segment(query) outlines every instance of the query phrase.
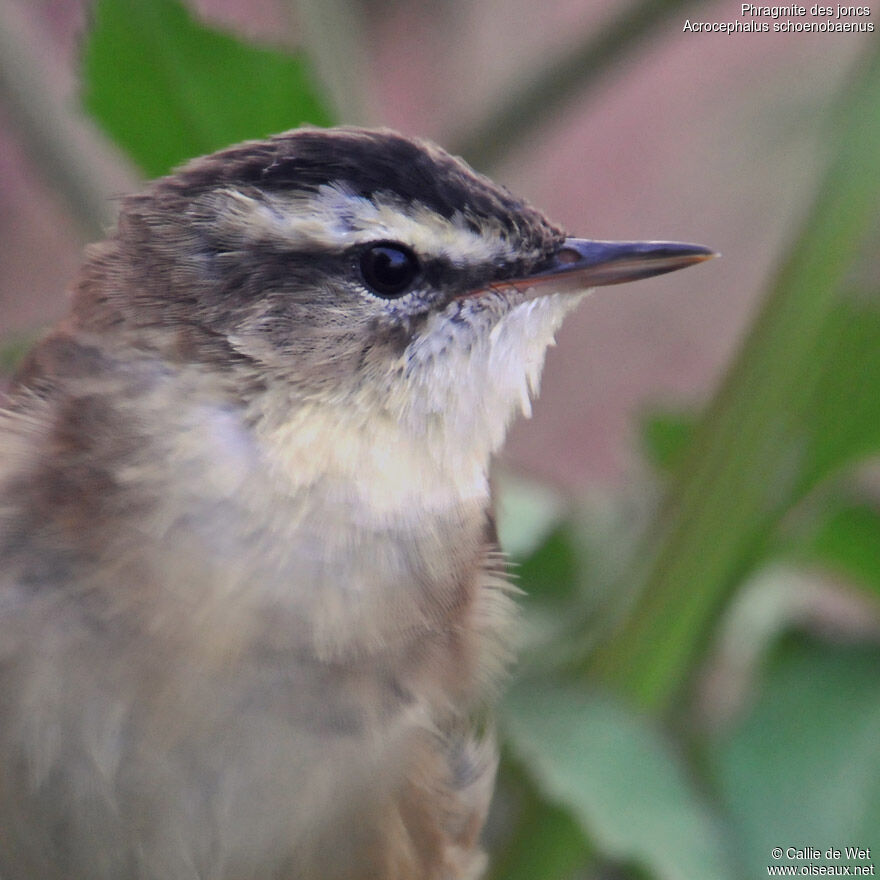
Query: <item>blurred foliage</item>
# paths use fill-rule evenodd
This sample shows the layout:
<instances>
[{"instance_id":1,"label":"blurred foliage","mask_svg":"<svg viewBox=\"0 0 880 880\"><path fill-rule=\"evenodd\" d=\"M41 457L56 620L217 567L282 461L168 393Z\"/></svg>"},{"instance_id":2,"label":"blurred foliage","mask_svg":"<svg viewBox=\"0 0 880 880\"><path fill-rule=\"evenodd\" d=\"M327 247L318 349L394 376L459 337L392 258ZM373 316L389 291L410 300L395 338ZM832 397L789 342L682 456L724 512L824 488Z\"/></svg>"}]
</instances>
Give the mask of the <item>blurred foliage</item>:
<instances>
[{"instance_id":1,"label":"blurred foliage","mask_svg":"<svg viewBox=\"0 0 880 880\"><path fill-rule=\"evenodd\" d=\"M654 411L644 418L641 427L642 450L649 463L658 470L672 472L680 465L692 438L696 422L696 417L688 413L665 411Z\"/></svg>"},{"instance_id":2,"label":"blurred foliage","mask_svg":"<svg viewBox=\"0 0 880 880\"><path fill-rule=\"evenodd\" d=\"M240 42L230 35L195 22L178 0L98 0L83 62L84 106L149 177L165 174L185 159L204 154L243 140L263 137L306 123L327 126L332 117L314 88L304 58Z\"/></svg>"},{"instance_id":3,"label":"blurred foliage","mask_svg":"<svg viewBox=\"0 0 880 880\"><path fill-rule=\"evenodd\" d=\"M745 719L731 733L710 744L710 766L722 806L728 816L732 843L742 859L745 877L765 876L773 846L813 847L823 852L832 847L857 846L863 849L880 845L880 675L880 651L875 647L840 647L799 639L788 639L779 647L767 669L758 697ZM800 867L819 862L829 866L839 863L811 858L779 862Z\"/></svg>"},{"instance_id":4,"label":"blurred foliage","mask_svg":"<svg viewBox=\"0 0 880 880\"><path fill-rule=\"evenodd\" d=\"M689 6L699 6L697 0L631 0L624 4L617 4L607 22L584 40L574 41L570 47L529 74L518 77L474 129L454 136L449 146L454 154L461 155L478 167L491 165L538 126L551 123L573 99L583 99L585 93L598 84L609 71L621 68L626 57L676 19L681 20Z\"/></svg>"},{"instance_id":5,"label":"blurred foliage","mask_svg":"<svg viewBox=\"0 0 880 880\"><path fill-rule=\"evenodd\" d=\"M606 596L622 596L598 647L594 633L571 641L568 661L529 679L527 700L515 688L505 715L510 752L522 756L542 795L577 819L593 854L582 870L612 861L625 876L713 878L765 875L773 846L880 848L880 711L877 704L879 650L805 641L773 651L773 643L799 626L791 601L766 606L784 619L759 623L737 610L745 586L757 584L770 595L781 564L801 573L802 593L811 593L815 571L846 581L865 596L861 608L877 629L880 568L880 505L862 468L880 454L880 279L857 283L852 279L869 277L877 254L870 234L880 226L880 53L874 45L839 102L829 133L829 164L813 206L721 388L700 417L658 412L643 421L643 449L666 483L665 496L617 576L599 583ZM747 649L761 659L749 698L721 732L699 724L699 673L722 622L750 627L733 633L733 643L768 639L770 644ZM682 771L664 786L653 785L649 758L632 748L631 732L641 724L643 742L678 744L693 780ZM687 803L700 803L714 822L688 824L689 838L662 826L667 813L681 818ZM619 798L628 798L629 837L623 842L608 833L620 806ZM596 609L575 599L558 612L575 619ZM735 700L734 671L715 685ZM591 554L616 552L614 541L590 544ZM609 694L621 702L616 721L606 714ZM845 867L845 860L810 860L828 869ZM647 801L654 816L653 828L640 815ZM674 768L668 747L655 750ZM656 841L676 850L671 862ZM589 629L584 617L567 631ZM784 859L776 864L801 866L807 863ZM722 851L713 835L721 828ZM542 589L540 578L526 588Z\"/></svg>"},{"instance_id":6,"label":"blurred foliage","mask_svg":"<svg viewBox=\"0 0 880 880\"><path fill-rule=\"evenodd\" d=\"M880 655L876 644L839 644L811 633L781 604L773 625L755 627L741 608L749 589L769 593L782 566L806 594L815 588L815 572L841 582L877 626L880 583L880 503L864 467L880 452L880 284L864 264L876 259L866 239L880 224L880 52L875 44L836 105L837 116L828 126L829 163L812 208L719 392L701 414L655 413L643 422L644 451L657 473L641 507L622 497L572 507L547 490L501 481L500 530L524 589L526 643L519 676L502 707L503 758L494 813L489 824L493 880L565 880L571 878L730 880L766 874L773 846L880 848ZM178 0L99 0L83 63L85 106L148 174L161 174L188 157L305 122L326 124L331 115L312 86L302 58L248 45L193 21ZM714 685L736 705L723 724L709 724L699 680L722 630L733 643L765 640L739 704L727 669ZM645 37L677 3L639 2L619 19L636 16ZM580 65L612 64L628 43L622 38L607 47L600 39ZM541 114L527 109L515 126L523 130ZM659 485L665 500L651 507Z\"/></svg>"},{"instance_id":7,"label":"blurred foliage","mask_svg":"<svg viewBox=\"0 0 880 880\"><path fill-rule=\"evenodd\" d=\"M504 722L513 748L548 799L566 805L599 850L619 862L638 865L660 880L687 880L691 878L734 878L736 874L728 863L718 822L707 802L689 777L678 756L651 720L606 697L590 693L582 684L542 679L524 680L511 690L505 702Z\"/></svg>"},{"instance_id":8,"label":"blurred foliage","mask_svg":"<svg viewBox=\"0 0 880 880\"><path fill-rule=\"evenodd\" d=\"M868 502L851 501L847 499L839 504L827 506L816 533L803 549L804 561L812 561L830 567L846 577L871 589L880 597L880 566L877 561L880 550L880 506L872 505Z\"/></svg>"},{"instance_id":9,"label":"blurred foliage","mask_svg":"<svg viewBox=\"0 0 880 880\"><path fill-rule=\"evenodd\" d=\"M720 390L694 429L694 436L675 473L665 505L631 575L642 597L619 633L590 660L590 671L645 704L667 709L687 679L715 619L744 578L765 561L781 522L809 492L853 462L879 451L880 295L876 289L852 291L849 279L878 220L880 201L880 56L875 52L841 101L831 144L833 155L813 207Z\"/></svg>"}]
</instances>

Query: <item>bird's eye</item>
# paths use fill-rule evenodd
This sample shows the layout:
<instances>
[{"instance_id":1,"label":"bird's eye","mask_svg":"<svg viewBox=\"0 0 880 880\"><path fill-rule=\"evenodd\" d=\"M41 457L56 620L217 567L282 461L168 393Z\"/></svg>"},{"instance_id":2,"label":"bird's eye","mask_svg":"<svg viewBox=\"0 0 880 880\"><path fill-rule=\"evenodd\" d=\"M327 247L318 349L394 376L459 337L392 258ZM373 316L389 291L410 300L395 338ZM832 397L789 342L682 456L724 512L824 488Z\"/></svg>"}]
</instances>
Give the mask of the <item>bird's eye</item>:
<instances>
[{"instance_id":1,"label":"bird's eye","mask_svg":"<svg viewBox=\"0 0 880 880\"><path fill-rule=\"evenodd\" d=\"M397 243L380 243L372 245L362 253L360 260L360 268L363 279L372 292L384 298L396 298L406 293L419 273L419 263L415 254L407 246Z\"/></svg>"}]
</instances>

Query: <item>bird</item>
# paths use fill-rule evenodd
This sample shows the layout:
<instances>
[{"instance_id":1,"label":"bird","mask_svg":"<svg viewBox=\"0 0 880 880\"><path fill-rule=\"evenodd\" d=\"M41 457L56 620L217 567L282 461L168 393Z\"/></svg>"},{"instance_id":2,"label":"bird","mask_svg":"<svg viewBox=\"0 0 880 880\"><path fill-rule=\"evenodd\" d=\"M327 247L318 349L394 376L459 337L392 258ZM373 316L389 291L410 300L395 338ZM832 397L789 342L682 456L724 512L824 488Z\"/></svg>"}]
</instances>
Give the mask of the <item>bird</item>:
<instances>
[{"instance_id":1,"label":"bird","mask_svg":"<svg viewBox=\"0 0 880 880\"><path fill-rule=\"evenodd\" d=\"M200 157L124 199L107 240L88 247L67 315L21 362L0 415L0 877L4 880L473 880L487 864L480 840L498 765L490 710L512 662L516 603L496 536L489 466L517 412L529 413L547 349L563 319L593 287L640 279L696 264L714 256L709 247L675 242L613 242L571 238L536 209L433 144L383 129L305 127Z\"/></svg>"}]
</instances>

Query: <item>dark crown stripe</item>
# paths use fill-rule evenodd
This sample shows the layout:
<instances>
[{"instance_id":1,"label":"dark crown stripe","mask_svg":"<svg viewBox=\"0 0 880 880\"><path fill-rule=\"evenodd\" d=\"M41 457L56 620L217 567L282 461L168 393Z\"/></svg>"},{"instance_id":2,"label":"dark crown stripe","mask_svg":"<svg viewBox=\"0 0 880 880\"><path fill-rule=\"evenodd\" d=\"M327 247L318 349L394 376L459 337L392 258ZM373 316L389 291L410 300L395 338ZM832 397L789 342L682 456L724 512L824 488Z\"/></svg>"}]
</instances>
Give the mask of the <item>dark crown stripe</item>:
<instances>
[{"instance_id":1,"label":"dark crown stripe","mask_svg":"<svg viewBox=\"0 0 880 880\"><path fill-rule=\"evenodd\" d=\"M478 232L480 217L492 217L521 248L549 252L563 239L561 231L549 225L540 213L456 159L429 144L408 139L387 130L342 129L300 129L275 136L267 140L245 143L191 162L173 176L155 183L149 195L162 201L181 199L187 202L209 190L222 187L257 188L267 191L312 190L329 183L342 184L367 199L380 192L394 192L405 202L418 202L447 218L462 213Z\"/></svg>"}]
</instances>

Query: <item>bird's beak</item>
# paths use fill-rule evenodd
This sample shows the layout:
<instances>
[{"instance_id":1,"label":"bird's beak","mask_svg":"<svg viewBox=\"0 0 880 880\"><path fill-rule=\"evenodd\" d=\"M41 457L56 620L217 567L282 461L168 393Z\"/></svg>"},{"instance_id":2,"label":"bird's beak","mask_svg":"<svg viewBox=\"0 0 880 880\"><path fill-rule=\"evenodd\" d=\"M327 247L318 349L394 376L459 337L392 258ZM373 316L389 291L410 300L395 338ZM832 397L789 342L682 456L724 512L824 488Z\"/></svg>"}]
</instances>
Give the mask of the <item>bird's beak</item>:
<instances>
[{"instance_id":1,"label":"bird's beak","mask_svg":"<svg viewBox=\"0 0 880 880\"><path fill-rule=\"evenodd\" d=\"M555 255L535 272L521 278L517 278L491 284L492 288L501 289L513 287L521 291L533 291L536 297L547 293L584 290L592 287L622 283L674 271L719 256L711 249L700 245L674 242L630 242L598 241L568 238L563 243Z\"/></svg>"}]
</instances>

